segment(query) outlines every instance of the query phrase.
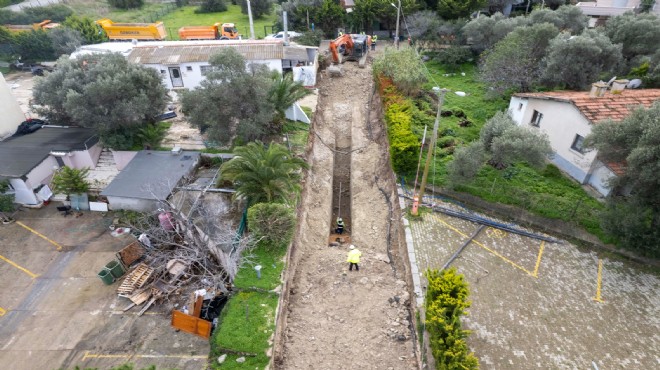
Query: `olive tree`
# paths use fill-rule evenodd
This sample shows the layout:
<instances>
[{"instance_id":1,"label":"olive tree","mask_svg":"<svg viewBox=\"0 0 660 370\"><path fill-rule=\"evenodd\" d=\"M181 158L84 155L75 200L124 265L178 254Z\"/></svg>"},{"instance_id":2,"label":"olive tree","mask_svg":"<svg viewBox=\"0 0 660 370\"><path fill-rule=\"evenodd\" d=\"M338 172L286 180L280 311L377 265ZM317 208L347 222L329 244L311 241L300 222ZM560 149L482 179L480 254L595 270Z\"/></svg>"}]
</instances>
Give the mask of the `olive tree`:
<instances>
[{"instance_id":1,"label":"olive tree","mask_svg":"<svg viewBox=\"0 0 660 370\"><path fill-rule=\"evenodd\" d=\"M627 62L633 62L638 56L650 56L656 52L660 43L660 18L653 14L643 14L637 15L630 13L626 13L622 15L610 18L605 27L605 33L613 43L622 45L622 53Z\"/></svg>"},{"instance_id":2,"label":"olive tree","mask_svg":"<svg viewBox=\"0 0 660 370\"><path fill-rule=\"evenodd\" d=\"M134 131L146 124L154 122L154 117L163 112L168 100L167 92L156 70L128 62L125 57L118 53L114 54L96 54L81 56L75 59L63 57L57 61L58 68L43 78L36 81L33 91L33 103L37 105L35 110L52 123L56 124L81 126L95 129L102 138L118 131Z\"/></svg>"},{"instance_id":3,"label":"olive tree","mask_svg":"<svg viewBox=\"0 0 660 370\"><path fill-rule=\"evenodd\" d=\"M78 30L62 26L49 31L47 35L51 40L55 53L58 57L64 54L70 54L83 44L84 40L83 36Z\"/></svg>"},{"instance_id":4,"label":"olive tree","mask_svg":"<svg viewBox=\"0 0 660 370\"><path fill-rule=\"evenodd\" d=\"M603 72L612 72L622 61L621 45L614 45L605 35L592 30L588 30L578 36L571 36L567 33L562 33L551 41L544 62L546 66L543 76L544 82L550 87L557 86L575 90L580 90L584 89L597 80Z\"/></svg>"},{"instance_id":5,"label":"olive tree","mask_svg":"<svg viewBox=\"0 0 660 370\"><path fill-rule=\"evenodd\" d=\"M475 52L480 53L490 48L509 34L516 28L525 26L529 23L526 17L515 17L507 18L499 12L490 17L483 16L473 19L464 26L461 31L465 40Z\"/></svg>"},{"instance_id":6,"label":"olive tree","mask_svg":"<svg viewBox=\"0 0 660 370\"><path fill-rule=\"evenodd\" d=\"M426 82L427 78L426 72L420 59L414 49L410 48L406 48L398 50L394 48L385 48L382 54L375 59L373 65L373 72L377 75L382 75L390 78L396 87L401 91L409 95L415 95L419 90L422 84Z\"/></svg>"},{"instance_id":7,"label":"olive tree","mask_svg":"<svg viewBox=\"0 0 660 370\"><path fill-rule=\"evenodd\" d=\"M249 72L246 68L245 58L233 48L223 48L219 53L211 57L210 61L211 69L198 87L191 91L184 93L181 100L182 108L192 125L198 127L202 133L207 134L209 139L220 144L227 144L237 138L244 142L259 139L272 132L269 126L272 121L275 109L268 97L273 83L270 73L265 66L251 64Z\"/></svg>"},{"instance_id":8,"label":"olive tree","mask_svg":"<svg viewBox=\"0 0 660 370\"><path fill-rule=\"evenodd\" d=\"M499 95L508 91L523 92L530 91L539 81L543 72L543 67L541 63L550 42L560 31L549 22L526 27L520 27L516 29L495 45L492 49L485 52L480 63L481 78L491 89L491 94Z\"/></svg>"},{"instance_id":9,"label":"olive tree","mask_svg":"<svg viewBox=\"0 0 660 370\"><path fill-rule=\"evenodd\" d=\"M624 175L612 178L610 184L615 196L610 198L608 208L603 217L604 229L619 239L622 244L629 248L637 250L647 255L657 257L660 252L660 193L658 189L660 185L660 121L660 102L656 102L649 108L639 107L620 122L611 121L600 123L594 126L591 135L587 137L586 145L598 150L598 154L602 161L626 164ZM630 197L618 197L620 190L629 189Z\"/></svg>"}]
</instances>

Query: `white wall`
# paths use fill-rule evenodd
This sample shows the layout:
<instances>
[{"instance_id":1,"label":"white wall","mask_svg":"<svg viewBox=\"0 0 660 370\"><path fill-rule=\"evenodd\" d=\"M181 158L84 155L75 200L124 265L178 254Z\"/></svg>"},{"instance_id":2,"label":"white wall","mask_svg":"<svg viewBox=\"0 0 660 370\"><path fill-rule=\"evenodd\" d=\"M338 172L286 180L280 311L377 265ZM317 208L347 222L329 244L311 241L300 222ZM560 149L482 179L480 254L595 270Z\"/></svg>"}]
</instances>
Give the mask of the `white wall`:
<instances>
[{"instance_id":1,"label":"white wall","mask_svg":"<svg viewBox=\"0 0 660 370\"><path fill-rule=\"evenodd\" d=\"M608 183L611 178L615 177L615 174L610 170L600 161L596 160L593 167L592 172L588 180L588 184L592 186L600 193L605 196L609 195L611 189L608 188Z\"/></svg>"},{"instance_id":2,"label":"white wall","mask_svg":"<svg viewBox=\"0 0 660 370\"><path fill-rule=\"evenodd\" d=\"M514 121L520 125L527 125L533 128L530 124L534 110L544 114L539 129L547 134L555 154L551 161L561 169L581 183L585 182L597 154L595 150L583 154L570 148L577 134L587 138L591 131L591 126L586 119L575 106L569 103L534 98L528 99L512 97L509 109L513 109ZM517 111L519 103L523 103L522 111ZM521 100L527 100L526 104Z\"/></svg>"},{"instance_id":3,"label":"white wall","mask_svg":"<svg viewBox=\"0 0 660 370\"><path fill-rule=\"evenodd\" d=\"M33 205L40 204L32 188L27 185L22 179L10 179L9 181L15 193L15 202L20 204Z\"/></svg>"},{"instance_id":4,"label":"white wall","mask_svg":"<svg viewBox=\"0 0 660 370\"><path fill-rule=\"evenodd\" d=\"M145 66L156 69L161 77L164 85L170 90L173 89L172 82L169 67L179 67L183 82L183 88L190 89L188 90L198 87L205 78L202 74L200 67L210 65L206 62L195 62L193 63L184 63L177 65L169 65L145 64ZM282 61L279 59L272 59L270 60L248 61L246 65L246 69L248 68L248 64L250 63L266 65L271 70L275 70L282 74ZM191 70L187 70L189 66Z\"/></svg>"},{"instance_id":5,"label":"white wall","mask_svg":"<svg viewBox=\"0 0 660 370\"><path fill-rule=\"evenodd\" d=\"M46 184L50 182L54 173L54 168L59 168L58 164L54 157L49 156L31 171L27 175L26 185L33 189L37 187L41 184Z\"/></svg>"},{"instance_id":6,"label":"white wall","mask_svg":"<svg viewBox=\"0 0 660 370\"><path fill-rule=\"evenodd\" d=\"M25 116L22 111L17 100L11 93L10 88L5 81L4 77L0 72L0 112L3 112L0 115L0 140L1 140L14 134L18 126L25 120Z\"/></svg>"},{"instance_id":7,"label":"white wall","mask_svg":"<svg viewBox=\"0 0 660 370\"><path fill-rule=\"evenodd\" d=\"M118 151L112 150L113 157L117 168L119 171L123 170L130 161L134 158L137 153L137 151Z\"/></svg>"},{"instance_id":8,"label":"white wall","mask_svg":"<svg viewBox=\"0 0 660 370\"><path fill-rule=\"evenodd\" d=\"M145 212L154 211L158 209L159 203L154 200L150 200L134 198L117 197L111 196L107 196L108 202L109 203L108 208L111 210L131 210L141 212Z\"/></svg>"},{"instance_id":9,"label":"white wall","mask_svg":"<svg viewBox=\"0 0 660 370\"><path fill-rule=\"evenodd\" d=\"M527 108L528 99L521 98L512 96L510 102L509 108L508 109L509 113L513 120L521 125L523 116Z\"/></svg>"},{"instance_id":10,"label":"white wall","mask_svg":"<svg viewBox=\"0 0 660 370\"><path fill-rule=\"evenodd\" d=\"M102 147L100 143L96 143L93 147L87 150L79 151L74 151L70 152L67 156L61 157L66 166L73 168L79 169L86 168L95 168L97 162L99 157L102 150Z\"/></svg>"}]
</instances>

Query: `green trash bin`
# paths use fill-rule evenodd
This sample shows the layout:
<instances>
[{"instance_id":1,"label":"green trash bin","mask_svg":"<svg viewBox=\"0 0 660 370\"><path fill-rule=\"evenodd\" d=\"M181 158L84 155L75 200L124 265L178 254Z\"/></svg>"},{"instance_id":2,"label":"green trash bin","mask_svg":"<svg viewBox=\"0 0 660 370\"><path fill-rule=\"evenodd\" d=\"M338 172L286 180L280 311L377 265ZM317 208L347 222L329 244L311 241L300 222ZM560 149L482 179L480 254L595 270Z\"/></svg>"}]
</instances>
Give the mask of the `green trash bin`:
<instances>
[{"instance_id":1,"label":"green trash bin","mask_svg":"<svg viewBox=\"0 0 660 370\"><path fill-rule=\"evenodd\" d=\"M98 274L99 278L105 283L103 284L109 285L113 284L115 282L115 278L114 277L109 270L105 269L102 269Z\"/></svg>"},{"instance_id":2,"label":"green trash bin","mask_svg":"<svg viewBox=\"0 0 660 370\"><path fill-rule=\"evenodd\" d=\"M125 271L122 265L117 260L113 260L105 265L105 269L109 271L116 280L125 274Z\"/></svg>"}]
</instances>

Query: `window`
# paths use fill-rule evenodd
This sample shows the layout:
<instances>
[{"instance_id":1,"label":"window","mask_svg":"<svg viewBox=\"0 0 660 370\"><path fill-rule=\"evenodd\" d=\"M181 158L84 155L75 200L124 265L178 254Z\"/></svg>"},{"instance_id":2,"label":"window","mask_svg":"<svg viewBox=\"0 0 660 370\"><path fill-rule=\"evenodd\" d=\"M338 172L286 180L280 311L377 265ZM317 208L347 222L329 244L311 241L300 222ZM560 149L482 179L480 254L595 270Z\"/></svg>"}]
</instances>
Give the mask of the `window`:
<instances>
[{"instance_id":1,"label":"window","mask_svg":"<svg viewBox=\"0 0 660 370\"><path fill-rule=\"evenodd\" d=\"M523 105L524 104L520 103L519 102L518 111L521 111L523 107Z\"/></svg>"},{"instance_id":2,"label":"window","mask_svg":"<svg viewBox=\"0 0 660 370\"><path fill-rule=\"evenodd\" d=\"M211 65L207 65L205 66L200 66L200 71L203 76L205 76L210 72L211 72L213 67Z\"/></svg>"},{"instance_id":3,"label":"window","mask_svg":"<svg viewBox=\"0 0 660 370\"><path fill-rule=\"evenodd\" d=\"M192 66L186 66L186 71L192 71L193 70Z\"/></svg>"},{"instance_id":4,"label":"window","mask_svg":"<svg viewBox=\"0 0 660 370\"><path fill-rule=\"evenodd\" d=\"M579 135L576 135L572 145L571 144L571 149L572 149L580 153L584 153L585 151L584 146L583 148L584 141L584 137L578 134Z\"/></svg>"},{"instance_id":5,"label":"window","mask_svg":"<svg viewBox=\"0 0 660 370\"><path fill-rule=\"evenodd\" d=\"M543 114L539 112L536 110L534 110L532 118L530 122L531 125L536 127L540 127L540 124L543 117Z\"/></svg>"}]
</instances>

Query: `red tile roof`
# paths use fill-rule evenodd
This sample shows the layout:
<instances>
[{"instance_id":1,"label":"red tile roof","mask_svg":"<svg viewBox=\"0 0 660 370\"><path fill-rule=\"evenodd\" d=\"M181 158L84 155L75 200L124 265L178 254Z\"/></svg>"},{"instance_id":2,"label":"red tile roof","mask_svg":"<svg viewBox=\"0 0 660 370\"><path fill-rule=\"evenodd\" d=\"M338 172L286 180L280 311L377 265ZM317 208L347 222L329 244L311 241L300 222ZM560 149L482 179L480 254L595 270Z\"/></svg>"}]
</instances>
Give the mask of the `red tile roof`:
<instances>
[{"instance_id":1,"label":"red tile roof","mask_svg":"<svg viewBox=\"0 0 660 370\"><path fill-rule=\"evenodd\" d=\"M595 123L609 119L620 121L628 115L631 109L641 105L649 107L656 101L660 100L660 89L625 89L619 94L613 94L608 91L601 97L590 97L588 92L584 91L561 91L530 93L522 93L514 94L514 96L528 98L546 99L570 103L574 105L591 123Z\"/></svg>"},{"instance_id":2,"label":"red tile roof","mask_svg":"<svg viewBox=\"0 0 660 370\"><path fill-rule=\"evenodd\" d=\"M621 162L609 162L605 163L605 166L612 171L615 175L619 176L623 176L625 174L627 165L625 161Z\"/></svg>"}]
</instances>

